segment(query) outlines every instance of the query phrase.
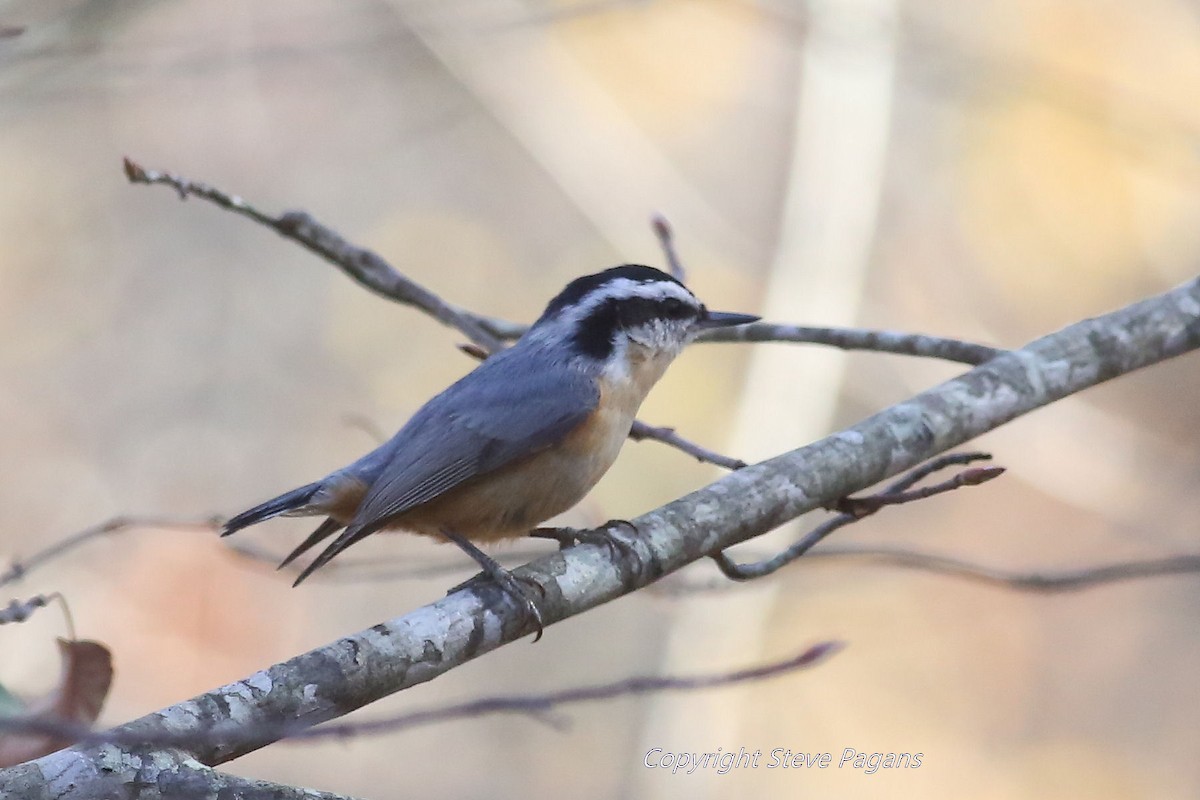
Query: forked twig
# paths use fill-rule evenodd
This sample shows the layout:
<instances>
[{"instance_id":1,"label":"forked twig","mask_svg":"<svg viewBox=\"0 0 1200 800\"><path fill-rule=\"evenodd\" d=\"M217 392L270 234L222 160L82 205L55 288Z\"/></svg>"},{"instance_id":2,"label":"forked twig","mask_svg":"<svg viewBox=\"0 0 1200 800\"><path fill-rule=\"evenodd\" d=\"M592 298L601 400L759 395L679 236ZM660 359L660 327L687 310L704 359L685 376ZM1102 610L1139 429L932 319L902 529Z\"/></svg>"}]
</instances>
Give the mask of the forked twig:
<instances>
[{"instance_id":1,"label":"forked twig","mask_svg":"<svg viewBox=\"0 0 1200 800\"><path fill-rule=\"evenodd\" d=\"M875 513L883 507L911 502L967 486L975 486L995 478L1004 473L1003 467L971 468L957 474L952 478L935 485L912 490L916 483L933 473L948 467L991 458L990 454L978 452L945 454L915 468L877 494L856 498L844 498L836 502L831 509L842 512L815 528L795 543L773 557L750 563L737 563L723 551L710 554L725 577L738 581L751 580L769 575L802 556L815 545L835 531Z\"/></svg>"}]
</instances>

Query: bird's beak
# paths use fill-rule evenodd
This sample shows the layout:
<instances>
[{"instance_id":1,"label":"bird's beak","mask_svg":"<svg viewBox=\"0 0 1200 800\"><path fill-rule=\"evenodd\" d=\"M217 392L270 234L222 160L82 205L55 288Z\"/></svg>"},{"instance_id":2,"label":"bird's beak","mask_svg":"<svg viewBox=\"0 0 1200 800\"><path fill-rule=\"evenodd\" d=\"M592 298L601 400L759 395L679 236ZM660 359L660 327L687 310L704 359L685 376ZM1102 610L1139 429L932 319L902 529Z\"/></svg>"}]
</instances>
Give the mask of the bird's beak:
<instances>
[{"instance_id":1,"label":"bird's beak","mask_svg":"<svg viewBox=\"0 0 1200 800\"><path fill-rule=\"evenodd\" d=\"M698 328L707 329L729 327L746 324L758 321L760 316L737 313L709 311L706 316L698 321Z\"/></svg>"}]
</instances>

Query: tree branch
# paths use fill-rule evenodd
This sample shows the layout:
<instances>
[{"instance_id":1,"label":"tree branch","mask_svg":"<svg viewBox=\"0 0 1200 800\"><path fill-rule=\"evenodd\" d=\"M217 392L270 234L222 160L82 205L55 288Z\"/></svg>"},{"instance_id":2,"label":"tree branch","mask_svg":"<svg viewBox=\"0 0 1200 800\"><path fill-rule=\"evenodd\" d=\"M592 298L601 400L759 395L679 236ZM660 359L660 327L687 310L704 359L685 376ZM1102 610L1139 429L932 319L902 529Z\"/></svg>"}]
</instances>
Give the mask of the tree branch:
<instances>
[{"instance_id":1,"label":"tree branch","mask_svg":"<svg viewBox=\"0 0 1200 800\"><path fill-rule=\"evenodd\" d=\"M632 521L639 534L622 538L623 547L583 544L550 554L517 570L516 574L543 587L542 614L547 626L636 590L699 559L766 532L806 512L895 475L1035 409L1102 382L1200 347L1200 278L1164 294L1096 318L1082 321L1006 354L815 443L747 467ZM193 754L202 764L217 765L274 741L261 732L279 724L309 726L337 717L385 696L431 679L531 632L527 617L493 586L465 587L432 604L268 668L242 680L133 721L115 730L152 739L157 732L197 735L232 723L221 740L195 747ZM48 776L74 769L78 781L103 780L98 751L89 749L52 754L33 763Z\"/></svg>"},{"instance_id":2,"label":"tree branch","mask_svg":"<svg viewBox=\"0 0 1200 800\"><path fill-rule=\"evenodd\" d=\"M265 226L327 260L356 282L384 298L422 310L439 321L464 333L478 349L467 352L485 356L503 347L505 340L518 338L527 327L478 315L447 303L431 291L409 279L376 253L350 244L335 231L323 225L304 212L294 211L275 216L265 213L243 199L209 185L166 172L146 169L126 157L123 163L127 179L134 184L160 184L174 188L182 200L194 195ZM826 329L756 323L743 339L706 336L704 341L799 341L829 344L846 349L867 349L943 358L977 365L999 351L982 345L924 336L851 329ZM739 469L745 462L719 454L685 439L670 428L656 427L635 419L630 436L636 440L652 439L676 448L702 461L731 469ZM664 217L654 219L653 228L673 272L678 278L684 271L675 249L671 229Z\"/></svg>"},{"instance_id":3,"label":"tree branch","mask_svg":"<svg viewBox=\"0 0 1200 800\"><path fill-rule=\"evenodd\" d=\"M14 559L7 570L0 574L0 587L20 580L29 571L91 540L136 527L154 527L159 528L216 530L222 520L218 515L200 520L152 516L132 516L120 515L91 526L68 536L22 559Z\"/></svg>"},{"instance_id":4,"label":"tree branch","mask_svg":"<svg viewBox=\"0 0 1200 800\"><path fill-rule=\"evenodd\" d=\"M652 426L639 420L635 420L628 437L634 441L650 439L672 446L702 462L706 462L732 470L737 470L747 466L747 462L726 456L694 443L679 436L673 428Z\"/></svg>"},{"instance_id":5,"label":"tree branch","mask_svg":"<svg viewBox=\"0 0 1200 800\"><path fill-rule=\"evenodd\" d=\"M102 744L88 750L68 749L54 754L53 773L37 760L0 771L0 786L4 791L3 797L24 800L110 800L117 798L131 798L135 800L222 800L233 798L240 800L356 800L349 796L239 777L211 769L181 751L157 749L152 751L123 749L113 744Z\"/></svg>"},{"instance_id":6,"label":"tree branch","mask_svg":"<svg viewBox=\"0 0 1200 800\"><path fill-rule=\"evenodd\" d=\"M932 358L973 365L981 364L1005 352L1001 349L966 341L916 334L857 328L829 328L758 322L741 326L706 331L699 337L698 342L788 342L826 345L845 350L862 350Z\"/></svg>"},{"instance_id":7,"label":"tree branch","mask_svg":"<svg viewBox=\"0 0 1200 800\"><path fill-rule=\"evenodd\" d=\"M991 458L990 454L974 452L945 455L919 466L881 492L864 497L841 497L829 507L842 512L815 528L796 542L775 556L752 563L738 564L724 552L713 553L711 557L725 576L736 581L745 581L769 575L807 553L810 549L835 531L874 514L883 507L917 501L966 486L974 486L996 478L1005 471L1000 467L978 468L968 469L936 485L913 490L915 484L931 474L947 467Z\"/></svg>"},{"instance_id":8,"label":"tree branch","mask_svg":"<svg viewBox=\"0 0 1200 800\"><path fill-rule=\"evenodd\" d=\"M487 329L475 315L447 303L433 293L406 277L373 251L358 247L348 242L333 230L319 223L305 212L294 211L275 216L265 213L241 198L204 183L194 181L166 172L145 169L127 157L123 161L126 177L132 184L161 184L174 188L182 201L193 195L274 230L279 234L320 256L358 283L378 295L398 303L419 309L442 323L467 335L472 341L489 351L494 351L503 346L501 339Z\"/></svg>"},{"instance_id":9,"label":"tree branch","mask_svg":"<svg viewBox=\"0 0 1200 800\"><path fill-rule=\"evenodd\" d=\"M504 341L519 338L528 326L467 311L444 301L432 292L403 275L378 254L347 242L337 233L300 210L274 216L262 211L243 199L212 186L163 171L146 169L126 157L123 168L130 183L174 187L180 198L197 197L266 226L330 262L358 284L385 298L423 311L444 324L462 332L486 352L495 352ZM867 350L935 358L977 365L1005 351L981 344L925 335L856 328L827 328L758 322L740 327L709 330L697 340L705 342L788 342L818 344L853 350ZM682 267L674 248L672 231L664 218L658 216L651 222L675 277L682 275Z\"/></svg>"},{"instance_id":10,"label":"tree branch","mask_svg":"<svg viewBox=\"0 0 1200 800\"><path fill-rule=\"evenodd\" d=\"M447 303L431 291L406 277L376 253L350 244L335 231L318 222L305 212L294 211L275 216L265 213L244 200L207 184L190 180L171 173L146 169L126 157L123 162L127 179L134 184L162 184L174 188L182 200L192 196L206 200L267 227L327 260L356 282L384 298L419 309L441 322L467 335L478 350L468 350L468 354L485 356L504 348L504 339L517 337L501 335L496 329L519 336L526 328L499 321L490 321ZM715 453L685 440L670 429L653 427L635 419L631 434L636 439L652 439L677 448L701 460L724 466L744 463Z\"/></svg>"},{"instance_id":11,"label":"tree branch","mask_svg":"<svg viewBox=\"0 0 1200 800\"><path fill-rule=\"evenodd\" d=\"M885 565L937 573L1014 590L1038 592L1048 594L1083 590L1115 582L1154 577L1200 573L1200 555L1185 554L1152 559L1133 560L1057 571L1025 571L1007 570L975 564L959 559L889 546L844 546L828 547L809 553L809 557L846 557L871 561Z\"/></svg>"},{"instance_id":12,"label":"tree branch","mask_svg":"<svg viewBox=\"0 0 1200 800\"><path fill-rule=\"evenodd\" d=\"M426 725L474 718L497 713L521 714L563 728L562 720L550 715L566 705L654 693L703 690L763 680L813 666L840 650L843 645L837 642L821 642L785 659L753 667L693 677L665 676L636 677L587 687L576 687L542 694L486 697L455 704L370 721L306 727L294 724L275 724L260 733L282 740L309 740L400 732ZM151 738L138 738L137 733L124 729L100 732L71 721L42 716L0 717L0 732L51 736L88 745L115 745L128 749L163 748L196 748L204 741L221 742L220 729L175 734L159 731Z\"/></svg>"}]
</instances>

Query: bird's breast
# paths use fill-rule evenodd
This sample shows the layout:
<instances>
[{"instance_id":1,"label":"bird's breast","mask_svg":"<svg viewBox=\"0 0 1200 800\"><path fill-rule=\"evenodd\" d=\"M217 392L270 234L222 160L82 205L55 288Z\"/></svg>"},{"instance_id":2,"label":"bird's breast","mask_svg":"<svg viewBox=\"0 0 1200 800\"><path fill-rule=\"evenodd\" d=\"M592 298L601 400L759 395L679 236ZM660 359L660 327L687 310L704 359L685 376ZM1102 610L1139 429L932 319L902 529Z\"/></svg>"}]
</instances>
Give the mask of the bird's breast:
<instances>
[{"instance_id":1,"label":"bird's breast","mask_svg":"<svg viewBox=\"0 0 1200 800\"><path fill-rule=\"evenodd\" d=\"M487 474L470 480L430 502L414 508L395 520L396 526L435 535L441 527L450 527L475 540L492 540L521 536L544 521L569 509L581 500L614 463L627 436L644 394L634 383L602 380L598 381L599 397L596 410L557 443Z\"/></svg>"}]
</instances>

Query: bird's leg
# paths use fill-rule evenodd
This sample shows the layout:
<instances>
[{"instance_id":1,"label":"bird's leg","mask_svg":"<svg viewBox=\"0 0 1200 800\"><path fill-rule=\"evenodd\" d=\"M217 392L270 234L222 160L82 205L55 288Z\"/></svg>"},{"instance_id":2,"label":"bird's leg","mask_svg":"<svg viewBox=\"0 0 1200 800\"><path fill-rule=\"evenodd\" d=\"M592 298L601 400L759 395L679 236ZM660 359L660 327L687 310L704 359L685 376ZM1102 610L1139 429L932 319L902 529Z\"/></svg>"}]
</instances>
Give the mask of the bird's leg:
<instances>
[{"instance_id":1,"label":"bird's leg","mask_svg":"<svg viewBox=\"0 0 1200 800\"><path fill-rule=\"evenodd\" d=\"M520 579L460 534L452 530L444 528L439 532L467 554L482 568L482 572L467 581L452 588L448 593L452 593L464 587L477 585L482 579L489 578L522 607L533 621L536 628L535 643L542 637L544 627L541 613L534 600L524 586L528 585L542 591L541 587L533 581Z\"/></svg>"}]
</instances>

